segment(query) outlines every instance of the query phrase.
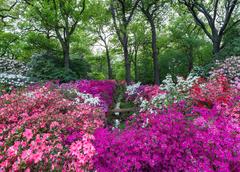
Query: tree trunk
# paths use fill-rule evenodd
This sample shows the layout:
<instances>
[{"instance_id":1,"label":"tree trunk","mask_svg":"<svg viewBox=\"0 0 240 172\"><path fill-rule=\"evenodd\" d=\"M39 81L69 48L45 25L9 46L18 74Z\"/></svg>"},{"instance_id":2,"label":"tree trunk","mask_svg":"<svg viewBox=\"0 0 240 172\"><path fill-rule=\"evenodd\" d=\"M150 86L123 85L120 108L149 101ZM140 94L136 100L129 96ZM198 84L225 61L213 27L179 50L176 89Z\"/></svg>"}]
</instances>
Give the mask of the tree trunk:
<instances>
[{"instance_id":1,"label":"tree trunk","mask_svg":"<svg viewBox=\"0 0 240 172\"><path fill-rule=\"evenodd\" d=\"M124 33L123 38L123 49L124 53L125 67L125 79L128 85L130 84L131 80L131 65L129 60L128 45L128 38L127 33Z\"/></svg>"},{"instance_id":2,"label":"tree trunk","mask_svg":"<svg viewBox=\"0 0 240 172\"><path fill-rule=\"evenodd\" d=\"M221 43L221 39L219 37L215 37L213 41L212 40L213 44L213 54L214 58L218 59L217 58L219 57L220 49L221 51L220 47Z\"/></svg>"},{"instance_id":3,"label":"tree trunk","mask_svg":"<svg viewBox=\"0 0 240 172\"><path fill-rule=\"evenodd\" d=\"M62 45L63 50L64 64L65 70L69 70L70 68L70 52L68 51L70 51L69 47L69 43L66 43L65 41L64 45Z\"/></svg>"},{"instance_id":4,"label":"tree trunk","mask_svg":"<svg viewBox=\"0 0 240 172\"><path fill-rule=\"evenodd\" d=\"M152 39L152 56L153 60L154 72L154 83L158 85L160 84L160 79L159 66L158 55L157 42L157 38L155 25L153 20L149 19L150 25L151 25Z\"/></svg>"},{"instance_id":5,"label":"tree trunk","mask_svg":"<svg viewBox=\"0 0 240 172\"><path fill-rule=\"evenodd\" d=\"M138 51L136 47L134 57L134 73L135 77L133 78L135 78L135 82L139 81L138 80L138 75L137 62L137 53Z\"/></svg>"},{"instance_id":6,"label":"tree trunk","mask_svg":"<svg viewBox=\"0 0 240 172\"><path fill-rule=\"evenodd\" d=\"M111 61L108 47L106 45L105 49L106 47L106 54L108 69L108 79L113 79L112 72Z\"/></svg>"}]
</instances>

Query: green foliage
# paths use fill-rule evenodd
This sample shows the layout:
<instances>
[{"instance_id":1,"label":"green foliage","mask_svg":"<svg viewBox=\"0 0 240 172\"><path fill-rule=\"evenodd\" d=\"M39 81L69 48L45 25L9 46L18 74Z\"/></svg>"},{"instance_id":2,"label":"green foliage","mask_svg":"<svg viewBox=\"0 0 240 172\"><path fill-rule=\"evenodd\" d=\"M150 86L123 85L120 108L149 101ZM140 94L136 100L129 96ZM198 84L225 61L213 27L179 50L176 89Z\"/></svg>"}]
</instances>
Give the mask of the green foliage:
<instances>
[{"instance_id":1,"label":"green foliage","mask_svg":"<svg viewBox=\"0 0 240 172\"><path fill-rule=\"evenodd\" d=\"M144 56L139 59L139 79L142 83L146 84L150 84L153 83L153 76L152 78L153 72L153 67L151 55L147 55L149 56Z\"/></svg>"},{"instance_id":2,"label":"green foliage","mask_svg":"<svg viewBox=\"0 0 240 172\"><path fill-rule=\"evenodd\" d=\"M53 72L53 73L50 74L50 76L52 79L56 79L61 81L62 82L67 82L75 80L79 79L78 78L76 73L69 69L67 70L64 68L55 68Z\"/></svg>"},{"instance_id":3,"label":"green foliage","mask_svg":"<svg viewBox=\"0 0 240 172\"><path fill-rule=\"evenodd\" d=\"M91 66L87 60L86 58L79 56L72 56L70 65L70 69L75 73L77 74L77 78L88 78L88 73L90 72Z\"/></svg>"},{"instance_id":4,"label":"green foliage","mask_svg":"<svg viewBox=\"0 0 240 172\"><path fill-rule=\"evenodd\" d=\"M240 56L240 24L234 27L228 32L226 34L223 41L224 46L221 52L220 53L220 57L224 59L231 56Z\"/></svg>"},{"instance_id":5,"label":"green foliage","mask_svg":"<svg viewBox=\"0 0 240 172\"><path fill-rule=\"evenodd\" d=\"M177 50L171 49L173 50L168 50L162 54L161 53L160 63L161 79L162 81L169 72L172 76L185 76L185 78L188 74L187 63L188 63L187 58L186 58L184 53L179 50Z\"/></svg>"},{"instance_id":6,"label":"green foliage","mask_svg":"<svg viewBox=\"0 0 240 172\"><path fill-rule=\"evenodd\" d=\"M31 61L27 64L30 69L27 75L33 80L38 81L55 80L59 80L63 82L65 82L77 79L77 74L74 72L70 70L65 70L57 57L49 53L44 53L40 54L36 54L31 57Z\"/></svg>"},{"instance_id":7,"label":"green foliage","mask_svg":"<svg viewBox=\"0 0 240 172\"><path fill-rule=\"evenodd\" d=\"M92 72L89 74L89 76L91 79L100 80L104 80L105 79L105 75L101 72L94 72L96 71Z\"/></svg>"},{"instance_id":8,"label":"green foliage","mask_svg":"<svg viewBox=\"0 0 240 172\"><path fill-rule=\"evenodd\" d=\"M14 44L18 39L18 36L14 34L8 32L2 31L0 30L0 57L6 56L4 57L11 56L12 56L13 52L12 53L12 48Z\"/></svg>"},{"instance_id":9,"label":"green foliage","mask_svg":"<svg viewBox=\"0 0 240 172\"><path fill-rule=\"evenodd\" d=\"M57 40L52 38L53 39L48 38L45 34L33 32L28 32L26 35L26 41L28 46L26 48L32 49L31 50L35 53L39 53L43 51L47 51L56 52L54 53L60 52L60 48L57 42Z\"/></svg>"}]
</instances>

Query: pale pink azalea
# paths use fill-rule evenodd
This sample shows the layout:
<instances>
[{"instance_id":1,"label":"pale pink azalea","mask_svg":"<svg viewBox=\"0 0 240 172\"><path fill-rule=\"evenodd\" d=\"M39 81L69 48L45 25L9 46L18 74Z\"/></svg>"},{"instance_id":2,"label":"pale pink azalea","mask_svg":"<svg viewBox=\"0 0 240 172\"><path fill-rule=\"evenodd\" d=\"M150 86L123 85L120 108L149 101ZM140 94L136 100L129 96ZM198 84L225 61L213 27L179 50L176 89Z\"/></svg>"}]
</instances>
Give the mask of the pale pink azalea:
<instances>
[{"instance_id":1,"label":"pale pink azalea","mask_svg":"<svg viewBox=\"0 0 240 172\"><path fill-rule=\"evenodd\" d=\"M35 165L36 164L40 161L42 160L43 153L42 152L38 152L36 153L31 155L31 157L34 161Z\"/></svg>"},{"instance_id":2,"label":"pale pink azalea","mask_svg":"<svg viewBox=\"0 0 240 172\"><path fill-rule=\"evenodd\" d=\"M27 141L30 141L32 139L33 135L32 130L30 129L25 129L25 133L24 131L23 136L27 138Z\"/></svg>"},{"instance_id":3,"label":"pale pink azalea","mask_svg":"<svg viewBox=\"0 0 240 172\"><path fill-rule=\"evenodd\" d=\"M50 127L51 131L52 129L59 126L59 123L55 121L51 123Z\"/></svg>"},{"instance_id":4,"label":"pale pink azalea","mask_svg":"<svg viewBox=\"0 0 240 172\"><path fill-rule=\"evenodd\" d=\"M25 161L26 162L28 162L30 158L29 158L32 154L32 150L30 149L26 149L28 150L24 150L21 155L21 159Z\"/></svg>"}]
</instances>

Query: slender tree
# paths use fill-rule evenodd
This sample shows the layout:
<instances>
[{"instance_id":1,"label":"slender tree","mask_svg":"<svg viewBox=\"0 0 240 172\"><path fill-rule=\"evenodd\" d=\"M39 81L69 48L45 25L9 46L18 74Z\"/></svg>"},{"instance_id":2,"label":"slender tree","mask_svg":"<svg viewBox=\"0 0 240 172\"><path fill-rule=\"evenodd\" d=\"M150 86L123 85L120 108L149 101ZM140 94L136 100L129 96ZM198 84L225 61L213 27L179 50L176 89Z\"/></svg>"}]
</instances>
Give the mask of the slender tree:
<instances>
[{"instance_id":1,"label":"slender tree","mask_svg":"<svg viewBox=\"0 0 240 172\"><path fill-rule=\"evenodd\" d=\"M143 15L137 15L137 17L135 19L134 23L131 24L129 30L130 34L129 39L129 47L130 51L129 52L133 66L134 72L134 79L136 83L139 79L139 65L138 63L139 59L139 55L144 47L151 45L150 44L149 36L147 36L147 31L145 27L146 26L141 23L145 23L145 19L141 16Z\"/></svg>"},{"instance_id":2,"label":"slender tree","mask_svg":"<svg viewBox=\"0 0 240 172\"><path fill-rule=\"evenodd\" d=\"M29 4L30 11L29 15L37 22L39 22L42 27L46 28L46 30L51 30L55 32L55 36L59 41L61 45L63 53L64 61L64 66L66 70L68 70L70 65L70 46L71 38L77 27L80 21L82 16L85 9L85 0L77 1L79 0L67 0L69 1L63 0L24 0L24 1L28 6Z\"/></svg>"},{"instance_id":3,"label":"slender tree","mask_svg":"<svg viewBox=\"0 0 240 172\"><path fill-rule=\"evenodd\" d=\"M154 70L154 83L158 85L160 84L160 73L158 55L157 38L156 19L159 18L161 11L164 11L162 7L163 7L166 2L165 2L161 0L141 0L139 4L139 6L142 12L145 16L147 20L150 25L151 29L152 40L151 42L152 50L152 54ZM160 15L163 16L163 15L164 14Z\"/></svg>"},{"instance_id":4,"label":"slender tree","mask_svg":"<svg viewBox=\"0 0 240 172\"><path fill-rule=\"evenodd\" d=\"M103 46L105 49L106 56L108 69L108 79L113 79L112 69L111 60L110 54L110 50L108 42L108 39L111 35L111 33L107 33L106 30L105 32L103 27L99 27L98 30L99 28L98 33L98 35L100 39L103 43Z\"/></svg>"},{"instance_id":5,"label":"slender tree","mask_svg":"<svg viewBox=\"0 0 240 172\"><path fill-rule=\"evenodd\" d=\"M225 34L231 27L240 22L239 18L233 22L231 23L230 23L236 8L237 10L237 5L239 4L239 0L216 0L206 1L208 2L201 0L178 0L180 4L182 4L186 6L188 11L190 12L194 19L197 25L201 27L201 28L207 36L211 41L213 46L213 53L214 57L218 57L218 55L220 51L223 47L222 41L223 37Z\"/></svg>"},{"instance_id":6,"label":"slender tree","mask_svg":"<svg viewBox=\"0 0 240 172\"><path fill-rule=\"evenodd\" d=\"M131 63L129 58L128 41L128 28L131 21L133 17L135 11L140 0L111 0L110 10L111 10L112 17L115 30L117 34L117 36L122 46L124 55L125 69L125 79L128 85L131 81Z\"/></svg>"},{"instance_id":7,"label":"slender tree","mask_svg":"<svg viewBox=\"0 0 240 172\"><path fill-rule=\"evenodd\" d=\"M92 35L96 35L98 39L97 40L101 47L102 47L105 49L105 53L106 57L108 74L108 79L113 79L112 67L110 51L110 41L109 41L113 33L112 31L111 24L111 13L108 12L110 11L106 8L106 4L100 1L94 1L91 5L90 11L89 9L89 16L91 16L88 25L89 23L88 29L94 34Z\"/></svg>"}]
</instances>

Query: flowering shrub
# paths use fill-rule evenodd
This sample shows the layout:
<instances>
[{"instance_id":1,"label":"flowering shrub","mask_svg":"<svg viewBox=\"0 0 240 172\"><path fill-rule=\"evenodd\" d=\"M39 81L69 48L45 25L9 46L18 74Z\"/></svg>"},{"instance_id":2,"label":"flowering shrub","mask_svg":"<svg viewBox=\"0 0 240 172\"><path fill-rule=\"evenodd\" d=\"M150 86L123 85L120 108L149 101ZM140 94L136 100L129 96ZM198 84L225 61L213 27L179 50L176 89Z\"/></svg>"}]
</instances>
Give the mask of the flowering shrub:
<instances>
[{"instance_id":1,"label":"flowering shrub","mask_svg":"<svg viewBox=\"0 0 240 172\"><path fill-rule=\"evenodd\" d=\"M102 106L103 106L106 108L106 112L108 108L113 102L113 100L114 92L116 88L116 82L112 80L104 80L100 81L92 80L81 80L76 82L76 87L79 92L90 94L94 97L98 97L100 99Z\"/></svg>"},{"instance_id":2,"label":"flowering shrub","mask_svg":"<svg viewBox=\"0 0 240 172\"><path fill-rule=\"evenodd\" d=\"M163 84L159 86L154 86L142 85L141 87L140 83L134 84L127 87L126 94L128 100L132 100L137 104L140 106L140 111L144 111L149 110L147 111L153 112L157 109L162 109L162 108L185 99L189 97L189 89L198 81L199 77L195 76L194 76L190 74L185 80L183 77L177 77L177 83L174 83L172 78L171 75L167 75L165 80L162 81Z\"/></svg>"},{"instance_id":3,"label":"flowering shrub","mask_svg":"<svg viewBox=\"0 0 240 172\"><path fill-rule=\"evenodd\" d=\"M0 73L5 73L19 75L23 75L25 76L29 69L24 63L16 60L5 58L0 58Z\"/></svg>"},{"instance_id":4,"label":"flowering shrub","mask_svg":"<svg viewBox=\"0 0 240 172\"><path fill-rule=\"evenodd\" d=\"M166 171L240 171L240 127L239 123L240 115L240 92L228 82L227 77L219 76L209 80L198 79L195 83L189 85L187 89L180 88L173 84L167 87L165 95L171 94L171 90L176 90L185 96L185 101L179 101L170 105L167 109L158 109L155 105L155 111L152 111L147 103L148 109L138 115L132 115L126 123L126 128L122 130L97 129L95 133L95 148L97 152L94 162L97 171ZM149 103L149 100L154 100L154 97L165 94L160 92L161 88L154 86L134 86L130 93L130 98L138 98L139 94ZM143 88L147 88L144 92ZM167 97L163 97L163 101Z\"/></svg>"},{"instance_id":5,"label":"flowering shrub","mask_svg":"<svg viewBox=\"0 0 240 172\"><path fill-rule=\"evenodd\" d=\"M190 90L191 94L190 95L191 101L188 101L199 107L204 107L211 108L214 106L216 106L218 110L224 111L224 115L228 115L236 118L240 120L240 95L239 91L240 89L233 86L229 83L226 77L222 76L218 76L215 78L211 79L207 81L202 81L198 83L200 84L195 84Z\"/></svg>"},{"instance_id":6,"label":"flowering shrub","mask_svg":"<svg viewBox=\"0 0 240 172\"><path fill-rule=\"evenodd\" d=\"M69 96L72 92L69 93L65 90L60 89L55 85L48 83L43 87L38 86L30 87L25 91L15 92L14 91L10 94L5 94L0 97L0 171L20 171L24 170L29 171L50 171L54 170L63 171L81 171L93 169L92 159L95 153L95 149L92 143L94 139L93 133L97 127L103 127L105 116L102 109L87 102L85 97L81 97L76 94Z\"/></svg>"},{"instance_id":7,"label":"flowering shrub","mask_svg":"<svg viewBox=\"0 0 240 172\"><path fill-rule=\"evenodd\" d=\"M20 87L26 86L28 84L33 83L30 80L30 78L22 75L18 75L5 73L0 73L0 84L9 86Z\"/></svg>"},{"instance_id":8,"label":"flowering shrub","mask_svg":"<svg viewBox=\"0 0 240 172\"><path fill-rule=\"evenodd\" d=\"M137 84L127 87L126 92L127 99L132 101L140 107L140 113L131 115L126 122L122 130L109 128L105 128L106 113L114 102L113 98L116 91L116 82L108 80L104 81L85 80L62 84L49 82L42 86L32 85L22 90L14 90L9 94L3 94L0 98L0 171L96 171L100 172L121 171L228 171L236 172L240 170L240 87L233 86L226 77L219 75L209 79L203 79L191 76L186 79L178 77L175 84L169 75L161 86L154 86ZM120 126L120 121L116 121L116 126Z\"/></svg>"},{"instance_id":9,"label":"flowering shrub","mask_svg":"<svg viewBox=\"0 0 240 172\"><path fill-rule=\"evenodd\" d=\"M95 166L98 172L123 171L209 171L240 171L240 129L239 122L233 119L224 116L214 108L209 110L205 108L197 111L187 116L182 113L177 109L172 109L160 114L153 114L145 113L135 117L129 122L125 130L121 131L117 130L111 131L107 129L97 129L95 133L95 145L97 153L95 159Z\"/></svg>"},{"instance_id":10,"label":"flowering shrub","mask_svg":"<svg viewBox=\"0 0 240 172\"><path fill-rule=\"evenodd\" d=\"M216 63L217 67L210 72L211 76L211 77L215 77L221 75L222 75L228 78L232 84L237 86L240 82L240 56L235 56L228 58L222 62L218 61L216 61Z\"/></svg>"},{"instance_id":11,"label":"flowering shrub","mask_svg":"<svg viewBox=\"0 0 240 172\"><path fill-rule=\"evenodd\" d=\"M231 86L228 81L226 77L222 76L218 76L215 78L211 79L207 81L201 80L203 81L199 81L199 83L194 85L190 90L191 93L190 96L193 100L193 101L198 103L202 105L212 106L215 103L227 103L237 95L238 95L239 90L234 87Z\"/></svg>"},{"instance_id":12,"label":"flowering shrub","mask_svg":"<svg viewBox=\"0 0 240 172\"><path fill-rule=\"evenodd\" d=\"M26 74L29 70L29 68L22 62L16 60L4 58L0 58L0 84L3 85L8 86L21 87L31 83L29 78L25 76L27 75Z\"/></svg>"}]
</instances>

